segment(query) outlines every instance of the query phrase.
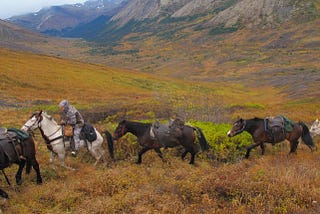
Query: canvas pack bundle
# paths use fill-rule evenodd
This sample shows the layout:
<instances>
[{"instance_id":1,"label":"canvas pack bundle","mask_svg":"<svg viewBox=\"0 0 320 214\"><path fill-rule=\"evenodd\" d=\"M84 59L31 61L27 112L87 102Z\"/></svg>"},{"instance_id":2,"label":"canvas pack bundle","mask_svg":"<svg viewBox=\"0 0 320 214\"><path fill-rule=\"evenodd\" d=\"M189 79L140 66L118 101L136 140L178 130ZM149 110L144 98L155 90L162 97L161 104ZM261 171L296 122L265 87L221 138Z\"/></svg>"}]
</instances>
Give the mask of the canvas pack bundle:
<instances>
[{"instance_id":1,"label":"canvas pack bundle","mask_svg":"<svg viewBox=\"0 0 320 214\"><path fill-rule=\"evenodd\" d=\"M70 125L65 125L64 128L64 136L70 137L73 136L73 127Z\"/></svg>"}]
</instances>

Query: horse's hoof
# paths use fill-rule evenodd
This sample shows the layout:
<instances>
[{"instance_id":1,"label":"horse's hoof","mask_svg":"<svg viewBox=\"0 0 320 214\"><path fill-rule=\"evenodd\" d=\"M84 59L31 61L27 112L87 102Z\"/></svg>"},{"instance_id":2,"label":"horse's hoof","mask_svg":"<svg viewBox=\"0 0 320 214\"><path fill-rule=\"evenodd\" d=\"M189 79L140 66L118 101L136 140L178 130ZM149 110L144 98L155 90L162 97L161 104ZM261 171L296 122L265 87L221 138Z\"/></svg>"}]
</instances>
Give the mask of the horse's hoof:
<instances>
[{"instance_id":1,"label":"horse's hoof","mask_svg":"<svg viewBox=\"0 0 320 214\"><path fill-rule=\"evenodd\" d=\"M17 185L21 185L22 183L22 179L16 179L16 183Z\"/></svg>"},{"instance_id":2,"label":"horse's hoof","mask_svg":"<svg viewBox=\"0 0 320 214\"><path fill-rule=\"evenodd\" d=\"M43 183L42 181L42 177L41 179L37 179L37 184L39 185Z\"/></svg>"},{"instance_id":3,"label":"horse's hoof","mask_svg":"<svg viewBox=\"0 0 320 214\"><path fill-rule=\"evenodd\" d=\"M10 198L9 197L8 194L4 191L0 189L0 196L6 199Z\"/></svg>"}]
</instances>

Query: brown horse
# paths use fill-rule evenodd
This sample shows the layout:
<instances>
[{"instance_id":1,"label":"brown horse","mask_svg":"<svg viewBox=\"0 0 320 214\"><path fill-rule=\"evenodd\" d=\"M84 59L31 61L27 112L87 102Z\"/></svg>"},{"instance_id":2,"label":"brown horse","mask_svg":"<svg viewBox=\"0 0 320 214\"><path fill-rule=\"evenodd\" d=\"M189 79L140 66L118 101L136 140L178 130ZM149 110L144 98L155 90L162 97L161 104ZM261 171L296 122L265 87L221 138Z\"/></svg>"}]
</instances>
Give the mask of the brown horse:
<instances>
[{"instance_id":1,"label":"brown horse","mask_svg":"<svg viewBox=\"0 0 320 214\"><path fill-rule=\"evenodd\" d=\"M275 141L274 138L268 129L267 130L265 126L266 122L264 119L257 118L249 119L246 120L241 118L234 123L232 128L228 131L227 136L232 137L245 131L249 133L253 138L254 144L250 145L247 150L245 157L249 159L250 151L259 145L262 150L262 156L265 152L265 147L264 143L270 143L274 144L282 141L285 139L279 139ZM312 151L315 146L313 141L308 128L304 123L300 121L299 123L294 123L293 127L291 132L285 132L285 136L284 138L290 142L290 150L289 154L295 153L299 142L299 138L301 137L303 143L306 144Z\"/></svg>"},{"instance_id":2,"label":"brown horse","mask_svg":"<svg viewBox=\"0 0 320 214\"><path fill-rule=\"evenodd\" d=\"M196 142L197 137L195 131L197 132L198 137L201 149L202 151L209 149L209 146L200 128L183 125L182 130L181 136L178 137L172 136L166 140L157 138L151 135L152 123L145 123L135 122L123 120L118 125L114 132L114 139L116 140L120 138L124 135L129 132L136 136L138 139L138 143L143 147L138 154L138 159L137 163L140 164L142 161L142 155L149 150L153 149L164 162L164 159L160 148L177 147L175 146L181 145L185 148L185 152L181 156L183 160L189 151L191 155L191 159L189 164L194 164L195 155L200 150L199 146ZM113 144L112 149L113 151Z\"/></svg>"},{"instance_id":3,"label":"brown horse","mask_svg":"<svg viewBox=\"0 0 320 214\"><path fill-rule=\"evenodd\" d=\"M36 172L37 176L37 183L40 184L42 183L42 179L39 166L35 156L36 154L35 148L35 144L32 136L17 129L11 129L7 130L1 127L0 138L0 170L2 170L9 185L10 183L4 172L4 169L10 166L14 163L20 166L15 176L17 185L22 185L22 181L21 177L23 169L27 163L26 172L28 175L31 170L31 165ZM0 189L0 196L4 197L8 197L7 193Z\"/></svg>"}]
</instances>

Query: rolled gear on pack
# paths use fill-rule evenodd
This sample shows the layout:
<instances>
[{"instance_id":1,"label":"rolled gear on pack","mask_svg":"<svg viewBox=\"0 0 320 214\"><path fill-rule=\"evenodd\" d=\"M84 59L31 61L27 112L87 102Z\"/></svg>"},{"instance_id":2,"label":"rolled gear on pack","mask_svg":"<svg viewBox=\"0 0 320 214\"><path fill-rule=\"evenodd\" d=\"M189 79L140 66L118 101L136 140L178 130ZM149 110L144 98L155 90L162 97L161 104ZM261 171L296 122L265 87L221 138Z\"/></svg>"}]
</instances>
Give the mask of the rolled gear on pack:
<instances>
[{"instance_id":1,"label":"rolled gear on pack","mask_svg":"<svg viewBox=\"0 0 320 214\"><path fill-rule=\"evenodd\" d=\"M150 131L150 136L154 138L154 140L158 141L162 146L169 147L173 147L179 144L179 138L182 137L183 133L184 122L180 119L176 119L176 120L171 121L170 120L168 124L162 124L158 121L157 120L153 123L151 128Z\"/></svg>"},{"instance_id":2,"label":"rolled gear on pack","mask_svg":"<svg viewBox=\"0 0 320 214\"><path fill-rule=\"evenodd\" d=\"M293 130L294 124L293 122L286 117L282 115L280 115L276 117L269 117L265 118L265 130L269 133L269 137L271 140L273 145L274 143L280 142L286 139L286 136L287 132L291 132Z\"/></svg>"},{"instance_id":3,"label":"rolled gear on pack","mask_svg":"<svg viewBox=\"0 0 320 214\"><path fill-rule=\"evenodd\" d=\"M84 123L84 127L83 125L81 132L81 135L80 135L82 139L86 139L87 141L92 142L96 140L97 139L97 135L95 129L92 125L88 123Z\"/></svg>"}]
</instances>

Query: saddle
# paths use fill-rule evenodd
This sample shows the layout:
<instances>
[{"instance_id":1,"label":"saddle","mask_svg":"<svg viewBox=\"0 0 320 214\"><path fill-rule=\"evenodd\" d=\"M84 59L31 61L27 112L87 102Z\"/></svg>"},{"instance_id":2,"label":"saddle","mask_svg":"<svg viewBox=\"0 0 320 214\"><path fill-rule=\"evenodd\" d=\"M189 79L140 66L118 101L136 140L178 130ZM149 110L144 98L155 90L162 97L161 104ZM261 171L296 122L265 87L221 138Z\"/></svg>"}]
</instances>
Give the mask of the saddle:
<instances>
[{"instance_id":1,"label":"saddle","mask_svg":"<svg viewBox=\"0 0 320 214\"><path fill-rule=\"evenodd\" d=\"M158 141L162 147L170 147L175 146L178 142L178 138L182 137L183 132L182 131L184 126L184 122L180 119L176 119L176 120L171 121L170 120L168 124L162 124L158 121L156 120L152 125L150 129L150 135L153 139Z\"/></svg>"},{"instance_id":2,"label":"saddle","mask_svg":"<svg viewBox=\"0 0 320 214\"><path fill-rule=\"evenodd\" d=\"M15 132L16 129L11 129L7 130L6 128L0 128L0 170L1 170L9 166L13 163L21 161L20 160L20 158L24 158L25 157L19 155L22 154L22 147L20 138L21 139L25 139L21 137L21 133L20 135ZM25 138L25 135L23 135L28 133L24 133L22 134Z\"/></svg>"},{"instance_id":3,"label":"saddle","mask_svg":"<svg viewBox=\"0 0 320 214\"><path fill-rule=\"evenodd\" d=\"M281 116L273 117L267 117L264 119L265 129L268 132L270 140L271 140L272 144L285 140L287 132L291 132L293 129L294 123L283 115L279 115Z\"/></svg>"}]
</instances>

